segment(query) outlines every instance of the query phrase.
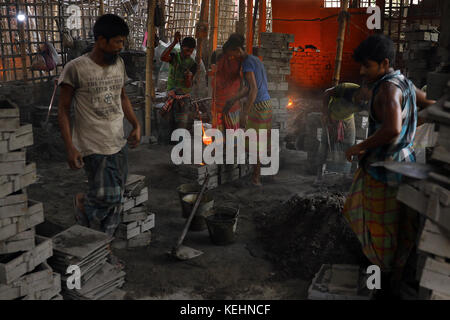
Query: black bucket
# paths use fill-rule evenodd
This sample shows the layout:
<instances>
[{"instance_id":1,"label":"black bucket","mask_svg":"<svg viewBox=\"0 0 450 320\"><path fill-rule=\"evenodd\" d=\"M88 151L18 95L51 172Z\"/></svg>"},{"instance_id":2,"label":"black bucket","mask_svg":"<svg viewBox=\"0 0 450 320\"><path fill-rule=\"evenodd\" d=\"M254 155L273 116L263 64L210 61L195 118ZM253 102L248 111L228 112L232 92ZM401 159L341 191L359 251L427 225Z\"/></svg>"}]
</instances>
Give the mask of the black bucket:
<instances>
[{"instance_id":1,"label":"black bucket","mask_svg":"<svg viewBox=\"0 0 450 320\"><path fill-rule=\"evenodd\" d=\"M214 200L211 196L207 194L203 194L202 198L197 209L197 211L192 220L189 230L194 231L202 231L207 229L205 218L210 215L214 204ZM182 198L182 205L183 217L188 218L191 213L196 201L198 194L188 194Z\"/></svg>"},{"instance_id":2,"label":"black bucket","mask_svg":"<svg viewBox=\"0 0 450 320\"><path fill-rule=\"evenodd\" d=\"M206 218L206 222L211 240L214 244L219 245L226 245L234 243L236 239L236 231L239 212L239 209L228 207L215 207L212 214Z\"/></svg>"}]
</instances>

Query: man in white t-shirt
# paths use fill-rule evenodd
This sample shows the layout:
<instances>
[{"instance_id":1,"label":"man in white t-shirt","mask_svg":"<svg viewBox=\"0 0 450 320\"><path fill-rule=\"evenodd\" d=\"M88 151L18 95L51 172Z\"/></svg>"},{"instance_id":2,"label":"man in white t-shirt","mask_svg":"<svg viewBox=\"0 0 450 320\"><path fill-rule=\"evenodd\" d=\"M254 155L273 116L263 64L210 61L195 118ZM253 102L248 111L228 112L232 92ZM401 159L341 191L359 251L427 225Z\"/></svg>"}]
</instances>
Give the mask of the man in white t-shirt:
<instances>
[{"instance_id":1,"label":"man in white t-shirt","mask_svg":"<svg viewBox=\"0 0 450 320\"><path fill-rule=\"evenodd\" d=\"M133 149L139 144L141 137L141 129L130 102L124 90L124 85L127 78L124 63L119 54L129 33L129 28L123 19L113 14L106 14L97 19L93 29L95 41L93 50L67 63L59 79L60 93L58 115L59 123L68 156L69 168L76 169L84 168L87 175L89 188L87 194L77 194L74 198L77 223L90 227L97 225L104 232L112 236L120 222L123 199L123 195L128 169L127 141L124 137L123 122L124 115L134 128L128 137L128 142ZM73 101L75 115L72 132L70 128L70 109Z\"/></svg>"}]
</instances>

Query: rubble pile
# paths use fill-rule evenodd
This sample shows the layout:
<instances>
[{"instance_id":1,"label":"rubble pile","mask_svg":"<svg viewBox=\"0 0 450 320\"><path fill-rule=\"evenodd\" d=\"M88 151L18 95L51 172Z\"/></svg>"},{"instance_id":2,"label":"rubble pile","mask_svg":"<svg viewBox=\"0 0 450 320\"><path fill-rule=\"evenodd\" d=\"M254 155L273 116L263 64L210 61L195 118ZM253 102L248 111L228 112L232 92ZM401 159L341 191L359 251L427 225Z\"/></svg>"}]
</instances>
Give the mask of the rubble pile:
<instances>
[{"instance_id":1,"label":"rubble pile","mask_svg":"<svg viewBox=\"0 0 450 320\"><path fill-rule=\"evenodd\" d=\"M260 213L255 217L261 240L265 248L269 253L268 258L273 261L282 276L287 277L295 276L309 280L318 272L322 264L344 263L349 264L358 264L365 260L360 248L360 243L341 214L345 198L344 193L323 191L302 196L297 195L269 213L264 214Z\"/></svg>"},{"instance_id":2,"label":"rubble pile","mask_svg":"<svg viewBox=\"0 0 450 320\"><path fill-rule=\"evenodd\" d=\"M61 287L60 274L53 272L52 268L47 264L47 259L53 255L52 240L36 234L35 227L44 221L44 211L42 203L27 198L27 187L37 181L36 164L27 162L26 147L33 145L32 124L20 125L20 119L19 108L9 100L1 100L0 105L0 300L20 299L27 300L61 300Z\"/></svg>"}]
</instances>

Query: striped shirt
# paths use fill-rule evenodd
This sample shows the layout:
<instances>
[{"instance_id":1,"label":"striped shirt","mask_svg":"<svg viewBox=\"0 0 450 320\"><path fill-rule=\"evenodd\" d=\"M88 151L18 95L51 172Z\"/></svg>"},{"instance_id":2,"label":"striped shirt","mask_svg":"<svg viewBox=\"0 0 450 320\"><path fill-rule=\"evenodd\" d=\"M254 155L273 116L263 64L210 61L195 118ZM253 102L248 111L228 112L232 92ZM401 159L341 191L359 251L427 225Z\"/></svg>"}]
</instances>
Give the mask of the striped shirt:
<instances>
[{"instance_id":1,"label":"striped shirt","mask_svg":"<svg viewBox=\"0 0 450 320\"><path fill-rule=\"evenodd\" d=\"M398 87L402 92L402 127L401 132L393 142L376 148L367 150L362 162L368 173L376 180L392 185L396 185L402 181L402 175L390 171L383 167L375 167L369 165L376 162L383 161L412 162L416 162L415 154L412 146L414 141L417 123L417 110L415 89L413 83L409 80L399 71L395 71L385 75L380 80L375 83L373 91L372 100L370 104L369 127L369 136L373 135L376 131L380 129L382 125L374 116L373 104L374 98L377 94L382 83L387 82L391 83Z\"/></svg>"}]
</instances>

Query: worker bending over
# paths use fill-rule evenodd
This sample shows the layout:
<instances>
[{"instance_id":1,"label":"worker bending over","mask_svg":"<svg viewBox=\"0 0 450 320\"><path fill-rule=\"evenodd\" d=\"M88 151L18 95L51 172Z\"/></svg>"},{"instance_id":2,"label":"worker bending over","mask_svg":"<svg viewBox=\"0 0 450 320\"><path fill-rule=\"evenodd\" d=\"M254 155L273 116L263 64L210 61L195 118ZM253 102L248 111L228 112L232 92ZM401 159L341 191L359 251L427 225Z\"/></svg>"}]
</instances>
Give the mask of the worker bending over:
<instances>
[{"instance_id":1,"label":"worker bending over","mask_svg":"<svg viewBox=\"0 0 450 320\"><path fill-rule=\"evenodd\" d=\"M360 87L359 85L352 83L343 83L326 90L324 94L322 112L322 128L321 143L319 149L319 166L317 172L317 181L322 181L324 165L329 154L329 150L337 150L343 152L355 144L356 132L354 114L367 109L371 93L369 89L365 86Z\"/></svg>"},{"instance_id":2,"label":"worker bending over","mask_svg":"<svg viewBox=\"0 0 450 320\"><path fill-rule=\"evenodd\" d=\"M267 129L268 136L266 144L261 142L257 137L257 141L250 141L248 142L256 144L258 152L264 152L270 150L270 133L272 125L272 108L268 91L267 82L267 75L263 63L256 56L247 54L243 47L243 42L237 37L230 37L223 46L223 53L241 61L244 75L248 87L242 88L238 94L227 101L224 110L225 113L230 112L237 101L244 97L248 97L241 111L240 116L241 128L256 130L258 137L260 129ZM261 166L259 154L257 156L257 163L254 167L252 182L254 186L261 186L260 176L261 170Z\"/></svg>"}]
</instances>

